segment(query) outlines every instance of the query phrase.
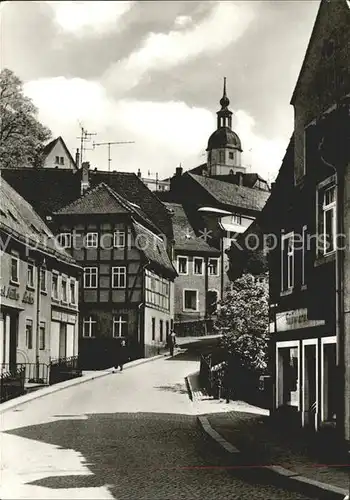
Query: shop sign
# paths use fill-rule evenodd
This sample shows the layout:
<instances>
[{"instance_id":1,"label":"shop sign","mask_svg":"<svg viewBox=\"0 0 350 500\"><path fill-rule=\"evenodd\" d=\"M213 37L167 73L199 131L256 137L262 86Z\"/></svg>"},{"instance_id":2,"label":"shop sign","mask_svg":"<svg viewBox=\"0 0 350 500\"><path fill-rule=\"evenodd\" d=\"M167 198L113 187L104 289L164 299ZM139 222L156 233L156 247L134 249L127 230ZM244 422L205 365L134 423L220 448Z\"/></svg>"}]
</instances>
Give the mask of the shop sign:
<instances>
[{"instance_id":1,"label":"shop sign","mask_svg":"<svg viewBox=\"0 0 350 500\"><path fill-rule=\"evenodd\" d=\"M305 328L307 328L324 325L326 321L322 320L309 320L308 317L306 308L302 308L300 309L292 310L279 313L276 314L276 326L273 321L270 325L270 332L273 333L277 330L277 332Z\"/></svg>"},{"instance_id":2,"label":"shop sign","mask_svg":"<svg viewBox=\"0 0 350 500\"><path fill-rule=\"evenodd\" d=\"M57 321L65 323L75 324L76 322L76 315L63 312L55 310L52 310L52 314L51 317L53 321Z\"/></svg>"},{"instance_id":3,"label":"shop sign","mask_svg":"<svg viewBox=\"0 0 350 500\"><path fill-rule=\"evenodd\" d=\"M9 286L5 286L5 285L0 288L0 296L3 297L13 300L19 301L19 294L17 288Z\"/></svg>"}]
</instances>

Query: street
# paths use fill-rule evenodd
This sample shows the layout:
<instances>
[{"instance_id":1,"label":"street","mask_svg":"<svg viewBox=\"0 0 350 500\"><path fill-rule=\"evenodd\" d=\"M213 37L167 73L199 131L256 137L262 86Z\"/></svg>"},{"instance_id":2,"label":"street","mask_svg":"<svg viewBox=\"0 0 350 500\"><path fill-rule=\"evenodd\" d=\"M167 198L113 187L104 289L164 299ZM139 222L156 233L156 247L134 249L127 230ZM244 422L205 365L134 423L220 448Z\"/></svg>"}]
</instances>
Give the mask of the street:
<instances>
[{"instance_id":1,"label":"street","mask_svg":"<svg viewBox=\"0 0 350 500\"><path fill-rule=\"evenodd\" d=\"M212 407L203 403L200 407L190 401L185 386L184 377L198 368L198 363L186 353L180 353L172 359L162 358L45 396L1 414L1 499L29 498L66 499L70 498L121 499L194 499L198 498L277 499L303 499L307 497L268 484L264 471L242 471L229 468L229 459L197 426L196 415L209 412ZM218 403L214 411L225 411L225 405Z\"/></svg>"}]
</instances>

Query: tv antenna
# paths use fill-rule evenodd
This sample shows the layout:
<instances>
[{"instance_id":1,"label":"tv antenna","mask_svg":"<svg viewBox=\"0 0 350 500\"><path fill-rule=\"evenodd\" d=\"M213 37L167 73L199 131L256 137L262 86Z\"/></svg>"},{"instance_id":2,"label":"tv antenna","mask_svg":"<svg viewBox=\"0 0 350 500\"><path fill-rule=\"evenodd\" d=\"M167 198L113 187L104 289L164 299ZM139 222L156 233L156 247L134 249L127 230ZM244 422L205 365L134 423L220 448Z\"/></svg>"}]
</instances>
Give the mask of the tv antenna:
<instances>
[{"instance_id":1,"label":"tv antenna","mask_svg":"<svg viewBox=\"0 0 350 500\"><path fill-rule=\"evenodd\" d=\"M93 148L94 150L96 146L108 146L108 172L110 172L111 162L112 161L111 156L111 145L117 144L121 145L122 144L131 144L136 142L134 141L111 141L113 142L109 142L93 143Z\"/></svg>"},{"instance_id":2,"label":"tv antenna","mask_svg":"<svg viewBox=\"0 0 350 500\"><path fill-rule=\"evenodd\" d=\"M86 150L90 150L93 148L89 148L85 147L86 143L91 141L91 137L95 135L97 135L97 133L89 133L79 121L80 130L81 128L81 133L80 137L77 138L80 139L80 167L82 166L83 160L83 155Z\"/></svg>"}]
</instances>

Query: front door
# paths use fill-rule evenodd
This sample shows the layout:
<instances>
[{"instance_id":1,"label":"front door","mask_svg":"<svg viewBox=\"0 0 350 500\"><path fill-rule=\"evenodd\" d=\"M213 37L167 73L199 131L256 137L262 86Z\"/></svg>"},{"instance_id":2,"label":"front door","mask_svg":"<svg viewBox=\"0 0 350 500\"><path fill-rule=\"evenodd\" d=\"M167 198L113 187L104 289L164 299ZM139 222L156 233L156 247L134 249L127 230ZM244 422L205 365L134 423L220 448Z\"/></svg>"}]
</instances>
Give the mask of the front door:
<instances>
[{"instance_id":1,"label":"front door","mask_svg":"<svg viewBox=\"0 0 350 500\"><path fill-rule=\"evenodd\" d=\"M59 342L59 359L64 358L66 357L67 347L67 324L65 323L60 323Z\"/></svg>"}]
</instances>

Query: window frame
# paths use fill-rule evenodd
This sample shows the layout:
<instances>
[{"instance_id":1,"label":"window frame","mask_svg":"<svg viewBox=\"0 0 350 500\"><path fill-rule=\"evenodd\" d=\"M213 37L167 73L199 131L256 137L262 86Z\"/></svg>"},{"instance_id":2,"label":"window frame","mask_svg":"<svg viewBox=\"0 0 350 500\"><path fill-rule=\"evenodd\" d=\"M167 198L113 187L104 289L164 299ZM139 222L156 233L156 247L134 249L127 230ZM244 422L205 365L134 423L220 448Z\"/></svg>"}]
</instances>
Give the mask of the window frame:
<instances>
[{"instance_id":1,"label":"window frame","mask_svg":"<svg viewBox=\"0 0 350 500\"><path fill-rule=\"evenodd\" d=\"M59 301L60 299L60 289L59 276L59 272L54 270L52 270L51 281L51 298L52 300ZM54 278L57 278L57 292L56 297L53 292L54 290L53 284Z\"/></svg>"},{"instance_id":2,"label":"window frame","mask_svg":"<svg viewBox=\"0 0 350 500\"><path fill-rule=\"evenodd\" d=\"M61 278L61 302L68 305L69 301L68 280L67 276L62 275ZM65 299L64 296L64 289L65 291Z\"/></svg>"},{"instance_id":3,"label":"window frame","mask_svg":"<svg viewBox=\"0 0 350 500\"><path fill-rule=\"evenodd\" d=\"M307 251L306 247L307 231L307 225L303 225L302 230L302 247L301 268L301 287L304 288L306 287L306 276L305 272L306 268L306 259Z\"/></svg>"},{"instance_id":4,"label":"window frame","mask_svg":"<svg viewBox=\"0 0 350 500\"><path fill-rule=\"evenodd\" d=\"M198 312L199 310L199 294L198 289L192 289L184 288L183 291L183 311L186 312ZM196 296L196 307L195 309L191 308L186 308L186 292L195 292Z\"/></svg>"},{"instance_id":5,"label":"window frame","mask_svg":"<svg viewBox=\"0 0 350 500\"><path fill-rule=\"evenodd\" d=\"M36 274L35 269L35 265L34 261L28 261L27 264L27 277L26 288L33 290L35 289L35 280ZM32 268L32 281L30 284L29 279L29 269Z\"/></svg>"},{"instance_id":6,"label":"window frame","mask_svg":"<svg viewBox=\"0 0 350 500\"><path fill-rule=\"evenodd\" d=\"M113 248L125 248L126 242L126 234L124 230L114 230L113 237ZM122 244L117 244L117 238L122 236Z\"/></svg>"},{"instance_id":7,"label":"window frame","mask_svg":"<svg viewBox=\"0 0 350 500\"><path fill-rule=\"evenodd\" d=\"M19 267L20 269L19 262L20 260L18 255L11 254L10 267L10 283L13 284L18 285L20 284ZM16 263L16 276L14 279L12 272L12 266L14 260Z\"/></svg>"},{"instance_id":8,"label":"window frame","mask_svg":"<svg viewBox=\"0 0 350 500\"><path fill-rule=\"evenodd\" d=\"M45 294L47 294L47 271L46 267L40 267L39 272L39 281L40 293ZM42 288L42 283L45 286L43 287ZM42 276L44 276L44 279L42 279Z\"/></svg>"},{"instance_id":9,"label":"window frame","mask_svg":"<svg viewBox=\"0 0 350 500\"><path fill-rule=\"evenodd\" d=\"M294 231L284 234L282 234L281 239L281 292L286 294L291 293L294 288L295 280L295 259L294 236ZM283 242L292 239L292 251L290 251L288 247L286 256L287 258L288 267L287 282L287 286L288 287L284 288L284 249ZM290 276L289 267L290 257L292 257L292 271ZM292 283L290 286L289 278L292 277Z\"/></svg>"},{"instance_id":10,"label":"window frame","mask_svg":"<svg viewBox=\"0 0 350 500\"><path fill-rule=\"evenodd\" d=\"M126 266L113 266L111 269L112 277L111 275L112 284L112 288L115 289L124 289L126 288L127 280L127 271ZM120 283L117 287L115 280L117 277L121 278L119 277L124 276L124 286L120 286ZM116 272L117 268L118 270L122 270L125 272L121 273L118 273Z\"/></svg>"},{"instance_id":11,"label":"window frame","mask_svg":"<svg viewBox=\"0 0 350 500\"><path fill-rule=\"evenodd\" d=\"M83 276L83 288L86 289L97 289L98 287L98 267L96 266L87 266L82 269L84 269ZM94 277L96 281L95 287L94 285L93 287L91 282ZM90 282L89 286L87 286L87 278L90 278ZM92 270L96 271L97 272L92 272ZM86 271L89 270L89 273Z\"/></svg>"},{"instance_id":12,"label":"window frame","mask_svg":"<svg viewBox=\"0 0 350 500\"><path fill-rule=\"evenodd\" d=\"M26 318L25 323L25 335L26 333L25 342L26 348L29 350L33 349L33 325L34 323L32 318ZM30 335L28 334L27 327L29 326L31 327L31 331Z\"/></svg>"},{"instance_id":13,"label":"window frame","mask_svg":"<svg viewBox=\"0 0 350 500\"><path fill-rule=\"evenodd\" d=\"M85 248L88 249L94 248L98 248L98 232L94 232L96 231L92 232L87 232L85 235Z\"/></svg>"},{"instance_id":14,"label":"window frame","mask_svg":"<svg viewBox=\"0 0 350 500\"><path fill-rule=\"evenodd\" d=\"M59 233L57 236L60 247L65 249L68 248L72 248L72 233L70 232L62 232L64 233Z\"/></svg>"},{"instance_id":15,"label":"window frame","mask_svg":"<svg viewBox=\"0 0 350 500\"><path fill-rule=\"evenodd\" d=\"M179 275L189 275L188 256L178 255L177 258L177 270ZM180 269L180 259L185 259L186 261L186 272L181 272Z\"/></svg>"},{"instance_id":16,"label":"window frame","mask_svg":"<svg viewBox=\"0 0 350 500\"><path fill-rule=\"evenodd\" d=\"M208 276L217 277L220 275L220 269L219 258L215 257L212 257L208 258ZM211 271L212 267L210 263L210 261L215 260L217 265L217 273L212 273Z\"/></svg>"},{"instance_id":17,"label":"window frame","mask_svg":"<svg viewBox=\"0 0 350 500\"><path fill-rule=\"evenodd\" d=\"M96 338L96 332L94 332L94 326L98 325L97 324L97 321L94 316L90 315L88 316L84 316L82 326L83 326L82 331L82 337L85 338ZM89 324L89 335L84 334L86 333L85 326Z\"/></svg>"},{"instance_id":18,"label":"window frame","mask_svg":"<svg viewBox=\"0 0 350 500\"><path fill-rule=\"evenodd\" d=\"M39 350L45 350L46 348L46 321L42 320L40 320L39 325L39 340L38 338L39 344ZM42 327L44 331L44 332L42 337L41 333Z\"/></svg>"},{"instance_id":19,"label":"window frame","mask_svg":"<svg viewBox=\"0 0 350 500\"><path fill-rule=\"evenodd\" d=\"M113 338L115 338L126 337L128 332L127 330L128 320L128 314L124 313L121 313L113 315L112 320L112 332ZM118 325L119 329L119 332L117 336L115 333L115 326ZM123 325L126 325L126 332L123 333ZM116 321L117 317L118 319L123 318L123 317L127 319L124 320L118 321Z\"/></svg>"},{"instance_id":20,"label":"window frame","mask_svg":"<svg viewBox=\"0 0 350 500\"><path fill-rule=\"evenodd\" d=\"M77 303L76 290L77 292L77 282L74 278L70 278L69 281L69 303L72 305L76 305ZM72 291L71 287L73 284L74 288L73 301L72 298Z\"/></svg>"},{"instance_id":21,"label":"window frame","mask_svg":"<svg viewBox=\"0 0 350 500\"><path fill-rule=\"evenodd\" d=\"M323 187L323 201L322 206L323 228L323 249L322 254L325 256L329 255L335 252L336 248L337 221L337 215L336 211L337 207L337 193L336 184L331 184L333 185ZM333 234L332 249L328 251L327 246L326 236L328 236L326 224L327 220L327 215L330 211L332 214L332 228ZM325 204L326 193L332 190L334 191L334 201Z\"/></svg>"},{"instance_id":22,"label":"window frame","mask_svg":"<svg viewBox=\"0 0 350 500\"><path fill-rule=\"evenodd\" d=\"M193 275L198 276L203 276L204 274L204 258L202 257L193 257ZM195 272L196 270L196 268L195 261L199 261L200 259L201 263L201 272L199 273Z\"/></svg>"}]
</instances>

